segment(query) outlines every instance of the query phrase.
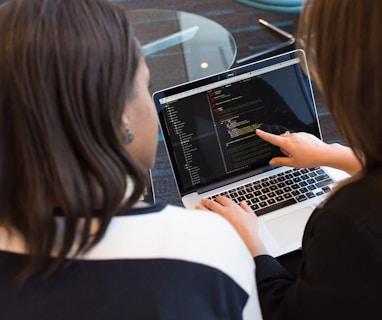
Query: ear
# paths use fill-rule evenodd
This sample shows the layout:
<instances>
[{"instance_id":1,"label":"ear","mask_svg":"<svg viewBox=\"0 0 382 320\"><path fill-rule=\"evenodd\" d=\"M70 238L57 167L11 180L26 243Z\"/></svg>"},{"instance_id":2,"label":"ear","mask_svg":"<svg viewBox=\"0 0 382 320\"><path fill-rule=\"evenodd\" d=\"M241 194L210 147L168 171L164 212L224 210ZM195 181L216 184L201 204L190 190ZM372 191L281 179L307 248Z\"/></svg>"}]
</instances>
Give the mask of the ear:
<instances>
[{"instance_id":1,"label":"ear","mask_svg":"<svg viewBox=\"0 0 382 320\"><path fill-rule=\"evenodd\" d=\"M126 128L128 128L129 122L128 118L125 112L124 112L121 117L120 124L120 131L122 135L122 136L125 140L126 131Z\"/></svg>"},{"instance_id":2,"label":"ear","mask_svg":"<svg viewBox=\"0 0 382 320\"><path fill-rule=\"evenodd\" d=\"M129 121L126 113L123 113L121 119L121 127L124 133L127 130L125 129L129 127Z\"/></svg>"}]
</instances>

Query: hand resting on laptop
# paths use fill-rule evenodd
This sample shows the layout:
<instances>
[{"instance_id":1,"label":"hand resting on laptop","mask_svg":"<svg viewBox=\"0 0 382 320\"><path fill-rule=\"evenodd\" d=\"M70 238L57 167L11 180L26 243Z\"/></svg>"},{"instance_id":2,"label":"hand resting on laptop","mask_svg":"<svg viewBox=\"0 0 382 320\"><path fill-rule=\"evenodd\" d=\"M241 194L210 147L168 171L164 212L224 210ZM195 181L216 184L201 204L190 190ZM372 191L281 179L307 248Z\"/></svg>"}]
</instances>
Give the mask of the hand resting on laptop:
<instances>
[{"instance_id":1,"label":"hand resting on laptop","mask_svg":"<svg viewBox=\"0 0 382 320\"><path fill-rule=\"evenodd\" d=\"M258 220L257 216L253 211L246 203L245 201L241 202L239 206L238 204L224 196L217 196L215 201L207 199L202 199L201 203L195 207L198 209L210 210L220 215L229 221L234 227L246 244L253 257L263 254L267 254L268 253L258 234Z\"/></svg>"}]
</instances>

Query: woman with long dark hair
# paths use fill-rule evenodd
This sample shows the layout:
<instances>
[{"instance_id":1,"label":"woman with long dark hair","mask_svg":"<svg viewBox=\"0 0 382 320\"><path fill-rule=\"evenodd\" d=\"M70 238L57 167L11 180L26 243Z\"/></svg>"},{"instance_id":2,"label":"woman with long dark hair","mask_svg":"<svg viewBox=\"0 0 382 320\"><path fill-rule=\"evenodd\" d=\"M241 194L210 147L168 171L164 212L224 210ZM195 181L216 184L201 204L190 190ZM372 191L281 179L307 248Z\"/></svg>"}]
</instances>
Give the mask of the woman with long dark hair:
<instances>
[{"instance_id":1,"label":"woman with long dark hair","mask_svg":"<svg viewBox=\"0 0 382 320\"><path fill-rule=\"evenodd\" d=\"M382 2L378 0L355 1L351 0L306 0L300 19L298 37L300 46L306 51L309 68L313 79L321 90L333 118L349 147L324 143L305 132L276 135L257 130L258 136L280 147L287 156L271 159L271 165L286 165L298 167L325 165L345 170L353 176L335 190L326 202L314 211L307 224L303 238L300 265L296 276L292 275L274 258L268 255L257 233L257 218L244 203L239 207L226 198L220 197L215 201L203 200L203 206L224 216L232 223L246 242L256 262L256 273L259 297L264 319L374 319L379 317L382 298L382 131L382 74L380 70L382 62Z\"/></svg>"},{"instance_id":2,"label":"woman with long dark hair","mask_svg":"<svg viewBox=\"0 0 382 320\"><path fill-rule=\"evenodd\" d=\"M149 91L149 72L124 10L105 0L10 0L0 6L0 315L1 320L14 319L250 319L260 317L254 275L254 263L244 243L229 223L214 214L200 211L190 211L161 203L149 204L141 200L149 181L147 173L154 164L158 133L157 115Z\"/></svg>"}]
</instances>

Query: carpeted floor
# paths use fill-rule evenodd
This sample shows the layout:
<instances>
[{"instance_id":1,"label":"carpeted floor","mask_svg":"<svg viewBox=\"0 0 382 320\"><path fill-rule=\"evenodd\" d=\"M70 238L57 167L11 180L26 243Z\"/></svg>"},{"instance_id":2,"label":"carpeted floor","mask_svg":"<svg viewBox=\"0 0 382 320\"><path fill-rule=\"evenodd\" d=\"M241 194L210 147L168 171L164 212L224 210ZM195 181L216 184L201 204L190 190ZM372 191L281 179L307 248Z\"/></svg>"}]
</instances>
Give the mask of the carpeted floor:
<instances>
[{"instance_id":1,"label":"carpeted floor","mask_svg":"<svg viewBox=\"0 0 382 320\"><path fill-rule=\"evenodd\" d=\"M126 1L117 1L126 8L133 10L138 9L164 9L184 11L200 15L215 21L227 29L234 37L237 47L237 59L241 59L259 51L266 49L275 44L280 43L280 39L274 33L263 27L258 23L258 19L262 18L290 33L295 34L298 17L294 15L262 11L239 4L232 0L195 0L191 1L175 0L130 0ZM159 142L156 163L152 171L153 184L156 200L165 201L172 204L181 205L180 197L177 191L165 148L163 142ZM328 142L342 142L338 133L325 106L320 92L314 87L316 103L322 131L323 139ZM159 83L154 83L155 88L166 86Z\"/></svg>"}]
</instances>

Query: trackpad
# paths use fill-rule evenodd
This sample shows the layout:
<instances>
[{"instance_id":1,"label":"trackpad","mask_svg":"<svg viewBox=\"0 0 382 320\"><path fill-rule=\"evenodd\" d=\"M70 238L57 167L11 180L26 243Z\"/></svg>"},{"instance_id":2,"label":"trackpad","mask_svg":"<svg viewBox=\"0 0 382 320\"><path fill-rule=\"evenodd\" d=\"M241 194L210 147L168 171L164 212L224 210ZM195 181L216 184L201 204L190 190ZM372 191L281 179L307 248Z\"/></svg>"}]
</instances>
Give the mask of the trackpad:
<instances>
[{"instance_id":1,"label":"trackpad","mask_svg":"<svg viewBox=\"0 0 382 320\"><path fill-rule=\"evenodd\" d=\"M265 225L280 246L286 246L297 242L301 242L304 229L311 213L313 208L307 207L284 215L280 217L269 220L264 222Z\"/></svg>"}]
</instances>

